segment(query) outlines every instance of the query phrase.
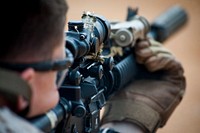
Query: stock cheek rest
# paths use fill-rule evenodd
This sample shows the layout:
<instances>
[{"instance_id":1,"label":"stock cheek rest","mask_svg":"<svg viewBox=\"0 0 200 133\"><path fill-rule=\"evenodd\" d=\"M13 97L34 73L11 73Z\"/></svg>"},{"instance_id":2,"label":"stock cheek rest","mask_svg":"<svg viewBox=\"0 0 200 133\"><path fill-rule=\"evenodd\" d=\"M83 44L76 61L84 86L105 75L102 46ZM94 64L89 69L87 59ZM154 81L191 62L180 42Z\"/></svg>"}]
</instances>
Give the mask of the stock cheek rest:
<instances>
[{"instance_id":1,"label":"stock cheek rest","mask_svg":"<svg viewBox=\"0 0 200 133\"><path fill-rule=\"evenodd\" d=\"M17 72L9 70L2 68L0 68L0 92L13 95L20 95L24 96L25 100L26 99L29 103L31 99L31 93L32 95L31 89L27 82L21 78L19 74Z\"/></svg>"}]
</instances>

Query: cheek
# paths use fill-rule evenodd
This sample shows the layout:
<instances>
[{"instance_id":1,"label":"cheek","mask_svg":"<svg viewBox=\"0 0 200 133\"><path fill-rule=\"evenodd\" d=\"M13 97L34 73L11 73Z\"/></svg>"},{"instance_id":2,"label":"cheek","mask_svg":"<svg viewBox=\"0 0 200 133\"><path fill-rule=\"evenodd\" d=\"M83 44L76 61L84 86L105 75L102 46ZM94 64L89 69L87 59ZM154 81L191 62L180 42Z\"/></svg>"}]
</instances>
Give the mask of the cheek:
<instances>
[{"instance_id":1,"label":"cheek","mask_svg":"<svg viewBox=\"0 0 200 133\"><path fill-rule=\"evenodd\" d=\"M47 76L49 77L46 76L38 78L35 85L35 97L39 97L41 98L43 94L44 97L50 93L52 92L56 92L57 90L55 82L55 78L51 75Z\"/></svg>"},{"instance_id":2,"label":"cheek","mask_svg":"<svg viewBox=\"0 0 200 133\"><path fill-rule=\"evenodd\" d=\"M54 72L47 72L50 73L46 75L44 74L40 76L37 77L39 77L36 82L37 82L34 90L33 95L31 109L31 114L33 115L37 115L42 114L51 109L55 107L58 102L59 98L59 96L55 81L56 81L56 73Z\"/></svg>"},{"instance_id":3,"label":"cheek","mask_svg":"<svg viewBox=\"0 0 200 133\"><path fill-rule=\"evenodd\" d=\"M38 87L37 85L38 91L38 96L43 95L44 97L47 96L55 94L53 93L58 93L56 83L56 72L49 72L45 74L43 74L43 78L41 75L41 77L38 81Z\"/></svg>"},{"instance_id":4,"label":"cheek","mask_svg":"<svg viewBox=\"0 0 200 133\"><path fill-rule=\"evenodd\" d=\"M44 87L44 89L43 90L48 92L49 91L53 91L57 90L56 83L56 72L49 72L48 76L47 74L45 75L44 76L39 82L41 82L38 84L42 87Z\"/></svg>"}]
</instances>

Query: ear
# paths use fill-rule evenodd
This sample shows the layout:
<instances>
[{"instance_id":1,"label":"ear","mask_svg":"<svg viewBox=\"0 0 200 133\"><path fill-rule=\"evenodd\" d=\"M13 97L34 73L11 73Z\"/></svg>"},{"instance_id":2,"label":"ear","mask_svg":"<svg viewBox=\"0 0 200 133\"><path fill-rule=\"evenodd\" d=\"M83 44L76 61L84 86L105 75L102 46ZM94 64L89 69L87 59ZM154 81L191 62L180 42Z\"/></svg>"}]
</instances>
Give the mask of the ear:
<instances>
[{"instance_id":1,"label":"ear","mask_svg":"<svg viewBox=\"0 0 200 133\"><path fill-rule=\"evenodd\" d=\"M21 78L25 80L31 87L32 90L33 88L33 84L35 76L35 72L34 69L30 68L27 69L22 72L21 73ZM18 107L17 105L18 111L20 111L24 109L28 106L29 103L22 97L24 96L18 96Z\"/></svg>"},{"instance_id":2,"label":"ear","mask_svg":"<svg viewBox=\"0 0 200 133\"><path fill-rule=\"evenodd\" d=\"M34 69L30 68L29 68L25 70L21 73L22 80L23 79L29 83L31 86L31 83L35 76L35 72Z\"/></svg>"}]
</instances>

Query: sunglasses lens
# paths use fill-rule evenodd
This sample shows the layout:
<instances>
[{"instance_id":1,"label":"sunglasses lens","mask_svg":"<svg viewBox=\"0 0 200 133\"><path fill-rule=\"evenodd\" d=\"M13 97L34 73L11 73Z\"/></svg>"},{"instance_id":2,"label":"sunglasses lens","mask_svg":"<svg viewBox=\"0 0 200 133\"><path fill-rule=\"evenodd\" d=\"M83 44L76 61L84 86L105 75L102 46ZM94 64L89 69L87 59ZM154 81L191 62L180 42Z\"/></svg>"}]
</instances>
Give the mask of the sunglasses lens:
<instances>
[{"instance_id":1,"label":"sunglasses lens","mask_svg":"<svg viewBox=\"0 0 200 133\"><path fill-rule=\"evenodd\" d=\"M57 76L57 78L56 83L58 88L60 88L60 87L62 84L64 80L67 75L68 69L64 69L66 70L58 71Z\"/></svg>"}]
</instances>

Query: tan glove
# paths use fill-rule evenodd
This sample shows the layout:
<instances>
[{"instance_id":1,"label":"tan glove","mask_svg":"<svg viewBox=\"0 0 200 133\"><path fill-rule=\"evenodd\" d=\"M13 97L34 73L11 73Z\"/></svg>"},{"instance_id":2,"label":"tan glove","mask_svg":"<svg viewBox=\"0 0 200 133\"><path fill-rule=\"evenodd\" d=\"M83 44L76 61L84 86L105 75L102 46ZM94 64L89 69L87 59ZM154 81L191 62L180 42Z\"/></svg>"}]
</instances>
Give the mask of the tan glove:
<instances>
[{"instance_id":1,"label":"tan glove","mask_svg":"<svg viewBox=\"0 0 200 133\"><path fill-rule=\"evenodd\" d=\"M180 102L183 96L185 89L185 78L183 75L183 69L181 65L170 52L159 43L150 39L145 41L141 41L137 43L135 47L136 59L139 64L143 64L150 72L147 79L141 79L134 81L124 89L117 92L108 102L105 108L105 112L102 121L103 124L111 122L130 122L137 125L142 128L144 132L155 132L158 127L164 126L166 122L174 110ZM151 73L152 75L157 72L160 72L160 75L156 78L151 78Z\"/></svg>"}]
</instances>

